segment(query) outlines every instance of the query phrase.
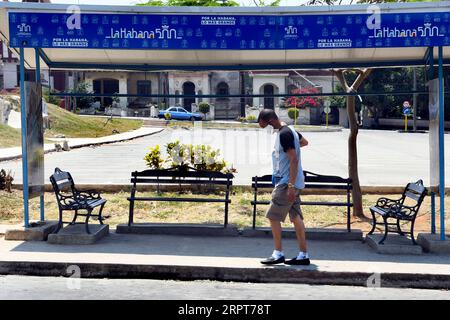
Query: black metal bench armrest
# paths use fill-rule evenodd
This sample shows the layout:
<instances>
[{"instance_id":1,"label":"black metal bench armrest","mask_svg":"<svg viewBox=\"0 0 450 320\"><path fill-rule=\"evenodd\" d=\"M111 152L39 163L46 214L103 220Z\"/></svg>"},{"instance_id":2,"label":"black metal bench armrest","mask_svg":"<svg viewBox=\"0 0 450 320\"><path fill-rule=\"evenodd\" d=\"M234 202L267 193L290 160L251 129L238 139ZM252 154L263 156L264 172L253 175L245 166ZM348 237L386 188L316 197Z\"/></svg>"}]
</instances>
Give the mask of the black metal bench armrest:
<instances>
[{"instance_id":1,"label":"black metal bench armrest","mask_svg":"<svg viewBox=\"0 0 450 320\"><path fill-rule=\"evenodd\" d=\"M58 196L60 197L59 201L59 205L65 208L69 209L75 206L78 206L78 202L79 203L77 199L71 195L70 196L61 194Z\"/></svg>"},{"instance_id":2,"label":"black metal bench armrest","mask_svg":"<svg viewBox=\"0 0 450 320\"><path fill-rule=\"evenodd\" d=\"M401 217L408 218L414 216L417 212L416 208L405 205L399 204L393 204L388 208L387 212L389 216L393 216L399 218L403 218Z\"/></svg>"},{"instance_id":3,"label":"black metal bench armrest","mask_svg":"<svg viewBox=\"0 0 450 320\"><path fill-rule=\"evenodd\" d=\"M400 203L401 198L399 199L391 199L384 197L382 197L377 200L376 206L382 208L388 209L392 206L395 205L399 205Z\"/></svg>"},{"instance_id":4,"label":"black metal bench armrest","mask_svg":"<svg viewBox=\"0 0 450 320\"><path fill-rule=\"evenodd\" d=\"M77 198L88 200L93 199L100 199L101 197L99 192L95 190L75 190L75 191Z\"/></svg>"}]
</instances>

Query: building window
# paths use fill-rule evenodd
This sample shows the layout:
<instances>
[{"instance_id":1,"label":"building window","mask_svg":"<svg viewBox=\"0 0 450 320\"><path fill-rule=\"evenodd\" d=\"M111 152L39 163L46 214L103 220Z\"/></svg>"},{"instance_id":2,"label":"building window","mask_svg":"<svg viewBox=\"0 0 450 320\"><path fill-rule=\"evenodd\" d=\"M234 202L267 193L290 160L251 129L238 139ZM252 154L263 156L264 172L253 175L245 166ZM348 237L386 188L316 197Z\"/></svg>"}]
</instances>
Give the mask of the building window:
<instances>
[{"instance_id":1,"label":"building window","mask_svg":"<svg viewBox=\"0 0 450 320\"><path fill-rule=\"evenodd\" d=\"M203 101L203 98L201 97L199 97L198 100L199 103ZM198 93L198 95L202 95L203 94L202 90L199 90Z\"/></svg>"},{"instance_id":2,"label":"building window","mask_svg":"<svg viewBox=\"0 0 450 320\"><path fill-rule=\"evenodd\" d=\"M147 80L137 80L137 94L140 95L150 95L151 93L151 81Z\"/></svg>"},{"instance_id":3,"label":"building window","mask_svg":"<svg viewBox=\"0 0 450 320\"><path fill-rule=\"evenodd\" d=\"M224 96L222 97L217 97L217 99L228 99L229 92L229 88L228 84L224 82L220 82L217 86L217 90L216 94L219 96Z\"/></svg>"}]
</instances>

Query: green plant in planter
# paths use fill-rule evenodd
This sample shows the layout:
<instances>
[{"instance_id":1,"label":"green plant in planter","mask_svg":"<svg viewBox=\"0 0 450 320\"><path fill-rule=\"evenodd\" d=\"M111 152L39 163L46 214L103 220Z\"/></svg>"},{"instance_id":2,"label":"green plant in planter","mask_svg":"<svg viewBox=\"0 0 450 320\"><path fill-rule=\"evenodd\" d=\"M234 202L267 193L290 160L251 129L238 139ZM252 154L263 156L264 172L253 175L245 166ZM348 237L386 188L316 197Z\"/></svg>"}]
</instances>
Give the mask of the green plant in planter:
<instances>
[{"instance_id":1,"label":"green plant in planter","mask_svg":"<svg viewBox=\"0 0 450 320\"><path fill-rule=\"evenodd\" d=\"M161 169L165 163L168 168L176 168L187 171L190 166L197 170L208 171L215 171L227 173L237 172L233 167L229 167L225 160L219 158L220 154L220 149L214 149L209 145L203 145L181 144L179 140L166 144L166 150L168 155L166 159L163 159L158 145L150 149L149 153L144 158L148 166L152 169Z\"/></svg>"},{"instance_id":2,"label":"green plant in planter","mask_svg":"<svg viewBox=\"0 0 450 320\"><path fill-rule=\"evenodd\" d=\"M256 122L256 116L252 115L250 115L246 117L246 120L249 122Z\"/></svg>"},{"instance_id":3,"label":"green plant in planter","mask_svg":"<svg viewBox=\"0 0 450 320\"><path fill-rule=\"evenodd\" d=\"M164 162L164 160L161 156L160 148L157 144L154 148L150 148L149 152L145 155L144 159L147 163L147 166L151 168L152 169L161 169Z\"/></svg>"},{"instance_id":4,"label":"green plant in planter","mask_svg":"<svg viewBox=\"0 0 450 320\"><path fill-rule=\"evenodd\" d=\"M177 141L166 144L166 149L168 156L166 162L170 163L170 167L186 167L190 165L191 159L191 148L189 145L181 144L178 139Z\"/></svg>"},{"instance_id":5,"label":"green plant in planter","mask_svg":"<svg viewBox=\"0 0 450 320\"><path fill-rule=\"evenodd\" d=\"M210 107L209 103L205 102L201 102L198 107L200 112L204 114L206 117L206 114L210 112Z\"/></svg>"},{"instance_id":6,"label":"green plant in planter","mask_svg":"<svg viewBox=\"0 0 450 320\"><path fill-rule=\"evenodd\" d=\"M288 115L290 119L296 120L299 116L299 109L295 108L289 108L288 111Z\"/></svg>"}]
</instances>

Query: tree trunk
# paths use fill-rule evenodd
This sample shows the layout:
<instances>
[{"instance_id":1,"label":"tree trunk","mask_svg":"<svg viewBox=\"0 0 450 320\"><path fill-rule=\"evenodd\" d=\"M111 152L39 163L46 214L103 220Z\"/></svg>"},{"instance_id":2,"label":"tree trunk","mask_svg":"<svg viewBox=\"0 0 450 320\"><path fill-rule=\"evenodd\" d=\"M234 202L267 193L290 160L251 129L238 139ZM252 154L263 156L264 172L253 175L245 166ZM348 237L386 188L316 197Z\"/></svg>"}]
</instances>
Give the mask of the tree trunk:
<instances>
[{"instance_id":1,"label":"tree trunk","mask_svg":"<svg viewBox=\"0 0 450 320\"><path fill-rule=\"evenodd\" d=\"M348 139L348 170L349 176L352 180L353 190L352 188L353 210L353 215L358 217L363 216L362 195L359 179L358 166L357 140L358 130L358 125L357 120L355 114L355 104L356 96L347 96L347 108L349 120L349 124L350 132Z\"/></svg>"},{"instance_id":2,"label":"tree trunk","mask_svg":"<svg viewBox=\"0 0 450 320\"><path fill-rule=\"evenodd\" d=\"M358 125L356 116L355 115L355 108L356 96L347 96L346 103L347 101L347 109L349 121L350 132L348 142L348 170L349 176L352 180L353 190L352 189L353 211L353 216L358 217L364 217L362 202L362 194L359 179L358 167L357 146ZM356 70L359 74L357 78L351 86L348 85L344 74L347 70L339 70L334 73L339 80L342 86L347 93L355 93L365 79L370 75L372 69L365 69L363 70Z\"/></svg>"}]
</instances>

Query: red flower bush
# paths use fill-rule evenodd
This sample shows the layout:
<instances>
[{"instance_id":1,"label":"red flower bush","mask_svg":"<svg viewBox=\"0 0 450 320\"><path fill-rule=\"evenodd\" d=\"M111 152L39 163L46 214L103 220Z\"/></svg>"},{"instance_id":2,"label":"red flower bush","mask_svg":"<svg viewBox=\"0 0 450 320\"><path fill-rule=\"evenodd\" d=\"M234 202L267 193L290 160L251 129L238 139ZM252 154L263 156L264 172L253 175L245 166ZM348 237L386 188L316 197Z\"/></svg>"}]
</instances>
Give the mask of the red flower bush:
<instances>
[{"instance_id":1,"label":"red flower bush","mask_svg":"<svg viewBox=\"0 0 450 320\"><path fill-rule=\"evenodd\" d=\"M321 100L323 100L319 97L309 96L302 96L302 94L310 94L319 93L318 89L314 87L308 87L306 88L296 89L292 90L291 94L297 94L300 96L291 96L287 98L286 99L286 105L289 107L301 108L314 107L319 107L321 104Z\"/></svg>"}]
</instances>

